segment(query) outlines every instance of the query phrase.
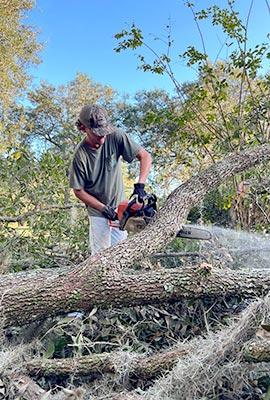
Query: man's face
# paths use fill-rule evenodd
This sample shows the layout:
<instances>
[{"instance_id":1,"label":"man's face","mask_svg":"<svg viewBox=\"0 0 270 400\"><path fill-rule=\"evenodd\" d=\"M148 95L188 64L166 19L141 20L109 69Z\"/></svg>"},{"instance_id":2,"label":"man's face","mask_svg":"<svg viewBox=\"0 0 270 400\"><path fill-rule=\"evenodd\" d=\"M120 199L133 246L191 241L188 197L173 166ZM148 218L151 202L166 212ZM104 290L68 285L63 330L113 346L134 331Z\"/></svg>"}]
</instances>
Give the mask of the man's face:
<instances>
[{"instance_id":1,"label":"man's face","mask_svg":"<svg viewBox=\"0 0 270 400\"><path fill-rule=\"evenodd\" d=\"M86 139L86 143L93 149L99 149L101 145L103 145L106 139L106 136L98 136L94 134L90 128L85 128Z\"/></svg>"}]
</instances>

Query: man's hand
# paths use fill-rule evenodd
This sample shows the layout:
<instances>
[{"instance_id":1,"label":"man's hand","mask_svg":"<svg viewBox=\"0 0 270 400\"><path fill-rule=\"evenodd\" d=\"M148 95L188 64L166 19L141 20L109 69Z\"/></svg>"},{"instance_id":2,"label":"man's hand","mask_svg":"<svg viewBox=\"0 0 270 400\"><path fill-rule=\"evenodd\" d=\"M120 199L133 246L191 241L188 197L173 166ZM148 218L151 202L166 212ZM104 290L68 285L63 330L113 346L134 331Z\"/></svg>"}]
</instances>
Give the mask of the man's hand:
<instances>
[{"instance_id":1,"label":"man's hand","mask_svg":"<svg viewBox=\"0 0 270 400\"><path fill-rule=\"evenodd\" d=\"M134 186L134 190L131 197L136 196L138 197L138 201L141 203L143 202L147 195L147 194L144 189L145 185L146 184L140 183L135 183Z\"/></svg>"},{"instance_id":2,"label":"man's hand","mask_svg":"<svg viewBox=\"0 0 270 400\"><path fill-rule=\"evenodd\" d=\"M117 213L116 212L113 207L112 207L108 205L104 206L104 207L101 212L104 217L112 221L114 221L118 219Z\"/></svg>"}]
</instances>

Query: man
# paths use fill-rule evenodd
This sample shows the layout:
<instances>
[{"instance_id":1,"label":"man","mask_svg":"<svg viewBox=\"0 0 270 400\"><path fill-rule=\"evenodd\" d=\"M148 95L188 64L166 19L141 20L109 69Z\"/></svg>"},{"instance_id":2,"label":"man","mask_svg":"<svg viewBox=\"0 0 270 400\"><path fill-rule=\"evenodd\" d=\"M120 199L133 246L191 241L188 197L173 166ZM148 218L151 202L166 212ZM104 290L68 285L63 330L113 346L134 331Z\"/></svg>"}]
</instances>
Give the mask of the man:
<instances>
[{"instance_id":1,"label":"man","mask_svg":"<svg viewBox=\"0 0 270 400\"><path fill-rule=\"evenodd\" d=\"M90 222L89 234L91 253L94 254L126 238L127 233L109 225L109 221L113 221L117 219L116 208L119 203L125 198L121 168L121 158L129 163L137 158L140 163L140 170L138 182L134 184L134 190L132 195L138 195L138 201L142 201L146 194L144 188L147 177L151 167L151 155L139 145L131 140L123 131L111 125L107 112L101 105L86 105L81 110L77 124L78 129L84 132L86 136L80 143L75 152L69 175L70 181L70 186L73 190L76 196L87 206Z\"/></svg>"}]
</instances>

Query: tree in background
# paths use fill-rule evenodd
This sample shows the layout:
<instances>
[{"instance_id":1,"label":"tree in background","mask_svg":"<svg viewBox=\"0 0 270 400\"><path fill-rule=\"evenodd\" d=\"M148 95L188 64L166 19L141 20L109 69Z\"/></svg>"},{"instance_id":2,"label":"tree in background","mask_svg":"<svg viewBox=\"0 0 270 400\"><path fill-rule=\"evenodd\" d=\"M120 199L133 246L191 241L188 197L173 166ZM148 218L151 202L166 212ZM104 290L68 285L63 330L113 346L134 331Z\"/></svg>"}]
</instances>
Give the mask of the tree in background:
<instances>
[{"instance_id":1,"label":"tree in background","mask_svg":"<svg viewBox=\"0 0 270 400\"><path fill-rule=\"evenodd\" d=\"M29 66L39 63L39 59L38 54L41 49L41 45L37 42L37 34L31 26L25 24L26 13L34 7L34 0L2 0L0 6L0 30L1 34L0 49L0 68L1 72L0 91L0 112L2 121L4 112L16 98L19 95L29 86L30 78L28 70Z\"/></svg>"},{"instance_id":2,"label":"tree in background","mask_svg":"<svg viewBox=\"0 0 270 400\"><path fill-rule=\"evenodd\" d=\"M154 57L150 63L146 61L146 51L139 56L140 68L147 72L159 74L168 74L175 88L175 96L165 98L163 93L152 93L137 97L137 104L129 109L133 115L131 124L137 121L138 130L142 129L144 135L158 157L160 180L168 183L167 177L173 177L176 181L198 172L220 159L229 152L246 148L269 140L270 126L269 114L270 98L270 85L269 72L263 72L262 66L270 57L268 42L249 47L248 36L248 25L253 3L251 3L246 23L241 20L235 8L234 1L228 0L227 7L222 8L215 5L208 8L196 11L192 3L186 3L191 11L201 39L201 50L191 46L179 57L187 66L197 70L197 80L189 84L177 82L173 68L175 60L170 57L173 41L168 25L167 51L160 54L144 40L143 32L133 24L129 31L125 30L115 35L119 42L116 51L140 49L146 49ZM225 37L223 46L227 47L228 56L226 60L211 60L206 50L206 44L199 24L206 19L223 31ZM249 172L233 179L230 186L226 185L224 203L225 208L237 206L237 210L234 214L234 224L247 228L251 226L243 222L250 202L245 200L247 207L238 199L239 184L251 176Z\"/></svg>"}]
</instances>

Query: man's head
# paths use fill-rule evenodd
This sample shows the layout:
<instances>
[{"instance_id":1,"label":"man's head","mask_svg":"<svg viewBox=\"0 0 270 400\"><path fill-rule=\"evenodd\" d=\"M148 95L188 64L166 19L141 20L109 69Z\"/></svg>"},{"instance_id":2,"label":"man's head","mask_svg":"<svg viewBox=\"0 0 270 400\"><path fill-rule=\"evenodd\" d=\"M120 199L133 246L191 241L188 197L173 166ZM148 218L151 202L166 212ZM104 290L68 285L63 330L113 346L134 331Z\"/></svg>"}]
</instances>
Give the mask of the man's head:
<instances>
[{"instance_id":1,"label":"man's head","mask_svg":"<svg viewBox=\"0 0 270 400\"><path fill-rule=\"evenodd\" d=\"M86 136L86 143L93 149L99 149L100 146L104 144L107 135L113 132L114 130L113 126L110 123L108 115L106 110L102 106L98 105L86 105L81 109L78 120L76 124L79 130L85 132Z\"/></svg>"},{"instance_id":2,"label":"man's head","mask_svg":"<svg viewBox=\"0 0 270 400\"><path fill-rule=\"evenodd\" d=\"M94 135L99 136L105 136L108 134L112 133L114 129L109 120L108 114L104 107L97 105L85 105L80 112L79 117L77 125L81 131L83 127L90 129Z\"/></svg>"}]
</instances>

